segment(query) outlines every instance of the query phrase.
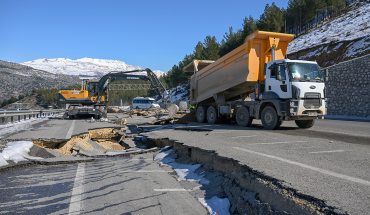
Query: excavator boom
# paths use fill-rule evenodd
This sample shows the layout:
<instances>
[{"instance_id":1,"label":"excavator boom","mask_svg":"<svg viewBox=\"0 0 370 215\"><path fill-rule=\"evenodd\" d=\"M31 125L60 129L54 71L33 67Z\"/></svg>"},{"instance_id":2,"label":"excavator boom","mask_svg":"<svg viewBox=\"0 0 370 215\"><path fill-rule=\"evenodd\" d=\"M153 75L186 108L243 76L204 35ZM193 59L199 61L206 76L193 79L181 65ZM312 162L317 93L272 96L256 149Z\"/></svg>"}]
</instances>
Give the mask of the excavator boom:
<instances>
[{"instance_id":1,"label":"excavator boom","mask_svg":"<svg viewBox=\"0 0 370 215\"><path fill-rule=\"evenodd\" d=\"M109 73L103 76L97 83L95 81L94 87L79 90L59 90L59 103L72 103L80 105L78 106L87 105L94 105L94 111L96 106L103 106L101 104L103 96L105 96L104 102L106 103L108 100L108 90L110 83L118 81L149 81L153 90L155 90L161 100L162 100L169 112L169 117L172 118L176 114L178 110L178 106L172 103L172 99L171 96L157 77L149 68L142 70L125 71L121 72ZM71 96L73 94L81 94L82 99L68 99L70 98L75 98ZM143 72L144 70L148 75L138 75L132 74L138 72ZM102 114L105 118L107 114L103 112ZM167 101L169 98L169 104Z\"/></svg>"}]
</instances>

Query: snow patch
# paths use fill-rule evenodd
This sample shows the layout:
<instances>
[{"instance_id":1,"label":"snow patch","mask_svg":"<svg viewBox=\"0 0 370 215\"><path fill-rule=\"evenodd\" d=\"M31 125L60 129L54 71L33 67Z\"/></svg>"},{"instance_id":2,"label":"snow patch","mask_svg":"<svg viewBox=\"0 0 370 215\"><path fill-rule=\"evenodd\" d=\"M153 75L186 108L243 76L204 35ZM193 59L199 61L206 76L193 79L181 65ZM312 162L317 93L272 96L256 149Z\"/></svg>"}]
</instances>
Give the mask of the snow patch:
<instances>
[{"instance_id":1,"label":"snow patch","mask_svg":"<svg viewBox=\"0 0 370 215\"><path fill-rule=\"evenodd\" d=\"M39 123L45 120L47 120L51 117L40 117L38 118L33 118L26 120L17 121L9 124L1 125L0 126L0 138L3 138L5 135L31 129L31 126L35 124Z\"/></svg>"},{"instance_id":2,"label":"snow patch","mask_svg":"<svg viewBox=\"0 0 370 215\"><path fill-rule=\"evenodd\" d=\"M8 164L5 160L10 160L16 163L20 162L21 161L27 161L27 159L34 159L38 160L44 158L38 157L34 157L29 155L30 150L33 145L34 144L30 141L19 141L15 142L10 142L8 143L6 148L3 149L2 153L0 153L0 166L3 166Z\"/></svg>"},{"instance_id":3,"label":"snow patch","mask_svg":"<svg viewBox=\"0 0 370 215\"><path fill-rule=\"evenodd\" d=\"M177 174L178 176L178 181L187 181L198 182L202 184L208 184L211 182L205 178L200 174L195 173L195 170L199 168L202 165L198 164L185 164L177 163L173 157L169 156L172 152L173 154L175 153L172 149L167 151L159 153L160 154L156 155L155 160L161 160L158 162L160 165L164 165L172 167Z\"/></svg>"},{"instance_id":4,"label":"snow patch","mask_svg":"<svg viewBox=\"0 0 370 215\"><path fill-rule=\"evenodd\" d=\"M230 202L228 198L221 199L216 196L215 196L210 199L200 198L198 198L198 200L210 213L211 214L214 212L219 215L230 215L229 209L230 207Z\"/></svg>"}]
</instances>

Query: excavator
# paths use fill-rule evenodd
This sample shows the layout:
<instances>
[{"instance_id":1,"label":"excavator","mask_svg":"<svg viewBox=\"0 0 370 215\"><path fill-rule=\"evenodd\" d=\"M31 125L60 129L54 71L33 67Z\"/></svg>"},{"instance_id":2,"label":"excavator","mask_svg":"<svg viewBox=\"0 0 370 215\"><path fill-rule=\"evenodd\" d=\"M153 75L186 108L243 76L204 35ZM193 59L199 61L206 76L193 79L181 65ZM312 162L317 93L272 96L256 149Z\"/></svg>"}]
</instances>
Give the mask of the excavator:
<instances>
[{"instance_id":1,"label":"excavator","mask_svg":"<svg viewBox=\"0 0 370 215\"><path fill-rule=\"evenodd\" d=\"M106 74L98 81L83 81L81 89L61 89L58 93L59 98L58 99L59 103L66 104L71 104L61 119L65 119L68 115L69 119L73 119L84 116L92 116L96 119L103 118L107 118L107 110L106 106L108 101L108 90L110 83L118 81L149 81L153 90L155 90L159 97L163 102L169 112L169 118L172 118L179 110L178 106L172 102L171 94L166 89L157 77L148 67L147 69L110 73ZM144 71L148 75L136 75L131 73L142 72ZM168 98L170 102L167 102Z\"/></svg>"}]
</instances>

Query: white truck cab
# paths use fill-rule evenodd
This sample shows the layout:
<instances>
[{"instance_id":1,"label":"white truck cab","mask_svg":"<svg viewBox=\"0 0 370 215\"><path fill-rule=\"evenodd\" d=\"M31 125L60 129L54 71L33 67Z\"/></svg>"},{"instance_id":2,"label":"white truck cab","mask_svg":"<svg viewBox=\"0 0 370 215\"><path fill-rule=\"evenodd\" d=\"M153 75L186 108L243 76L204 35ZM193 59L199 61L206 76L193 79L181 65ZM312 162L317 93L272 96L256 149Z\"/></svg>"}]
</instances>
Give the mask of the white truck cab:
<instances>
[{"instance_id":1,"label":"white truck cab","mask_svg":"<svg viewBox=\"0 0 370 215\"><path fill-rule=\"evenodd\" d=\"M325 97L325 86L324 79L319 67L316 62L296 60L283 59L281 60L273 61L266 63L264 72L266 76L264 82L265 86L265 90L262 96L266 99L278 98L289 102L289 108L287 108L287 120L293 120L307 116L308 117L315 117L326 114Z\"/></svg>"}]
</instances>

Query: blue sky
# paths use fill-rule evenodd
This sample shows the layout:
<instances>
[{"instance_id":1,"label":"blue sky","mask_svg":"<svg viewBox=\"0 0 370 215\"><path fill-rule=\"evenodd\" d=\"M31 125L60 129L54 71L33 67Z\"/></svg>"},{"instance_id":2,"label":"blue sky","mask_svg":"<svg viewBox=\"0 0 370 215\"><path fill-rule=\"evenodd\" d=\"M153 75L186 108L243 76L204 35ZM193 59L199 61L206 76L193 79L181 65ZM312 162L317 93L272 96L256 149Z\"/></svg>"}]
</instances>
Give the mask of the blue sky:
<instances>
[{"instance_id":1,"label":"blue sky","mask_svg":"<svg viewBox=\"0 0 370 215\"><path fill-rule=\"evenodd\" d=\"M262 0L256 1L248 0L214 1L206 0L171 1L151 0L146 1L106 0L102 1L90 0L0 0L0 60L9 61L19 63L44 58L69 58L75 60L85 57L92 58L119 60L129 64L166 72L175 64L182 60L185 55L193 52L194 48L198 41L203 41L207 35L215 36L220 41L231 25L235 30L241 28L244 17L251 15L256 19L263 13L266 4L270 4L274 1ZM288 0L276 0L275 5L286 8Z\"/></svg>"}]
</instances>

